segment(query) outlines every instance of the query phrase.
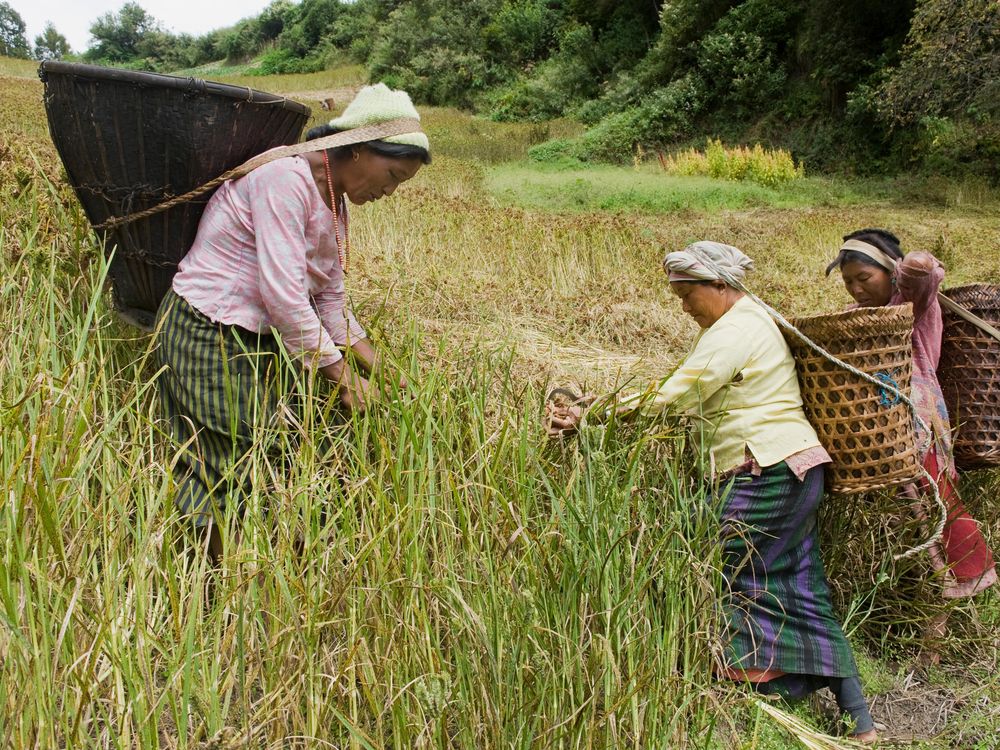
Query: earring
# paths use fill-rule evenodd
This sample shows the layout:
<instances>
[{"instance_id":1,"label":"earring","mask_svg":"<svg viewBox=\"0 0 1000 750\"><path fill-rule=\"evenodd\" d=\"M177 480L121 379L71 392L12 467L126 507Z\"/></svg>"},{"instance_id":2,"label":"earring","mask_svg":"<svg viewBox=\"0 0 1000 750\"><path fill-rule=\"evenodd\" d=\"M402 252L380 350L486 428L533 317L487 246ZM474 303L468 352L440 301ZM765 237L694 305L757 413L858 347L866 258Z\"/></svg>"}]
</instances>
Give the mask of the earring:
<instances>
[{"instance_id":1,"label":"earring","mask_svg":"<svg viewBox=\"0 0 1000 750\"><path fill-rule=\"evenodd\" d=\"M891 276L891 286L894 287L897 285L897 279L895 276Z\"/></svg>"},{"instance_id":2,"label":"earring","mask_svg":"<svg viewBox=\"0 0 1000 750\"><path fill-rule=\"evenodd\" d=\"M359 160L360 154L357 150L355 150L351 153L353 153L353 159L355 162Z\"/></svg>"}]
</instances>

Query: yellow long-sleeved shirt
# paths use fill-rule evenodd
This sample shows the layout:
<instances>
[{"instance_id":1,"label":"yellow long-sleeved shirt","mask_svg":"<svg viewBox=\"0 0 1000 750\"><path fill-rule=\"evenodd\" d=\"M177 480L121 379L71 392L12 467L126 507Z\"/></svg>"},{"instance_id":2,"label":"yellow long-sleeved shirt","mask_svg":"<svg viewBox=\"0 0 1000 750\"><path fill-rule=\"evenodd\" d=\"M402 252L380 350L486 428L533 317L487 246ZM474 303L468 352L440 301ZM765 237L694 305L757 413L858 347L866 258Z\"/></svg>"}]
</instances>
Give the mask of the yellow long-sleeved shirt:
<instances>
[{"instance_id":1,"label":"yellow long-sleeved shirt","mask_svg":"<svg viewBox=\"0 0 1000 750\"><path fill-rule=\"evenodd\" d=\"M702 330L696 338L691 352L674 373L652 393L630 397L623 402L648 414L666 410L700 416L705 422L702 429L696 431L707 442L715 471L725 471L744 463L747 447L760 466L771 466L800 451L820 445L816 432L805 417L792 354L776 325L762 308L747 297L742 297L710 328Z\"/></svg>"}]
</instances>

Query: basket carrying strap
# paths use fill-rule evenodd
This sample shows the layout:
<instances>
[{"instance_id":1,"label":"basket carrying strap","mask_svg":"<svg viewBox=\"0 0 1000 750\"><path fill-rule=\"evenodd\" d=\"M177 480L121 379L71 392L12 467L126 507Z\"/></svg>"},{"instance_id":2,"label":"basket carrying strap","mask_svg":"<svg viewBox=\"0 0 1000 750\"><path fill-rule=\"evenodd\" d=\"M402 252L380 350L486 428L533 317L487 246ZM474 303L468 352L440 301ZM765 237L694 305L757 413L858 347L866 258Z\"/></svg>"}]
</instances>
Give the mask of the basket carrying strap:
<instances>
[{"instance_id":1,"label":"basket carrying strap","mask_svg":"<svg viewBox=\"0 0 1000 750\"><path fill-rule=\"evenodd\" d=\"M1000 330L962 306L955 302L945 295L939 292L938 299L942 306L975 326L998 341L1000 341Z\"/></svg>"},{"instance_id":2,"label":"basket carrying strap","mask_svg":"<svg viewBox=\"0 0 1000 750\"><path fill-rule=\"evenodd\" d=\"M217 187L226 181L244 176L255 169L277 159L359 143L410 133L422 132L419 119L414 118L399 118L374 125L359 127L293 145L275 148L254 157L208 182L186 193L169 199L153 207L121 217L113 217L98 225L94 229L110 229L154 215L191 200Z\"/></svg>"}]
</instances>

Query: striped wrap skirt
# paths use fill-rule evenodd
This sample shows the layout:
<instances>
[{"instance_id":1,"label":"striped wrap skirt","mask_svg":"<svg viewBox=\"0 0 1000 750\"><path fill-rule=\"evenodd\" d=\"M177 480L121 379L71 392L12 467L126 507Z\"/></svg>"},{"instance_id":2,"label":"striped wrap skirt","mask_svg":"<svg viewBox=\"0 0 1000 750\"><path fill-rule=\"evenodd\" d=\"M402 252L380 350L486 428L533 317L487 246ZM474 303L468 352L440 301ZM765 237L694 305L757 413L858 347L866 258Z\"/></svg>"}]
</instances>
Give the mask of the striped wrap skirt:
<instances>
[{"instance_id":1,"label":"striped wrap skirt","mask_svg":"<svg viewBox=\"0 0 1000 750\"><path fill-rule=\"evenodd\" d=\"M260 334L232 325L215 323L170 289L157 313L157 361L160 371L158 387L162 410L176 444L177 474L180 478L175 503L179 511L197 525L205 525L226 508L227 502L245 495L251 489L250 476L254 447L268 452L269 428L275 424L279 394L286 382L295 380L294 369L283 362L277 339L269 334Z\"/></svg>"},{"instance_id":2,"label":"striped wrap skirt","mask_svg":"<svg viewBox=\"0 0 1000 750\"><path fill-rule=\"evenodd\" d=\"M784 462L763 469L761 475L739 474L728 487L722 503L722 525L726 583L727 661L730 668L746 671L778 671L786 673L842 678L858 675L853 653L835 615L817 539L817 509L825 488L823 466L812 467L800 481Z\"/></svg>"}]
</instances>

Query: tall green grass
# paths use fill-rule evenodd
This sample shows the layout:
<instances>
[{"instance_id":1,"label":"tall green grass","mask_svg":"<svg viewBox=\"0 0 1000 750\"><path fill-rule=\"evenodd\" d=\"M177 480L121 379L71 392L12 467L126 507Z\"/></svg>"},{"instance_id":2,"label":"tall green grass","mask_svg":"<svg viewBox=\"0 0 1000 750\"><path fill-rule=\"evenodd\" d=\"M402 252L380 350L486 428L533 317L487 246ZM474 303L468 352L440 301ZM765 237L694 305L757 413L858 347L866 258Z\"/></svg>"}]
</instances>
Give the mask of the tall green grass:
<instances>
[{"instance_id":1,"label":"tall green grass","mask_svg":"<svg viewBox=\"0 0 1000 750\"><path fill-rule=\"evenodd\" d=\"M710 745L722 694L710 689L718 562L714 528L701 487L693 483L673 431L657 437L612 429L587 432L578 444L550 446L539 426L540 391L515 380L504 349L469 358L442 344L429 357L418 339L398 342L397 358L412 383L410 390L348 422L331 412L328 392L311 392L305 420L260 424L259 450L247 458L256 482L242 516L228 515L226 552L216 568L192 547L172 506L177 455L155 406L155 341L129 330L106 307L103 260L67 269L66 256L95 256L82 237L38 246L22 235L17 256L2 254L0 326L8 332L0 362L0 412L2 416L0 630L2 743L9 746L202 747L199 743L360 747L517 747ZM68 228L79 218L64 208Z\"/></svg>"},{"instance_id":2,"label":"tall green grass","mask_svg":"<svg viewBox=\"0 0 1000 750\"><path fill-rule=\"evenodd\" d=\"M516 163L502 163L488 170L487 186L503 202L529 208L567 212L622 212L632 214L665 214L683 211L711 212L745 210L755 208L794 208L824 206L844 206L887 202L891 194L885 186L856 184L825 178L805 178L786 183L766 185L748 181L738 182L694 174L687 175L667 174L656 164L647 164L635 169L577 164L547 165Z\"/></svg>"},{"instance_id":3,"label":"tall green grass","mask_svg":"<svg viewBox=\"0 0 1000 750\"><path fill-rule=\"evenodd\" d=\"M0 55L0 76L5 76L15 78L33 78L37 77L38 61L16 58L12 58Z\"/></svg>"},{"instance_id":4,"label":"tall green grass","mask_svg":"<svg viewBox=\"0 0 1000 750\"><path fill-rule=\"evenodd\" d=\"M0 477L6 503L0 521L4 552L0 586L3 742L15 746L192 747L211 738L236 737L248 742L364 747L663 746L710 735L715 720L709 687L717 557L710 515L695 512L704 502L669 441L605 431L585 435L579 450L546 447L538 426L539 392L512 381L503 354L453 364L452 351L410 367L411 391L352 422L316 418L278 432L285 449L282 461L261 450L249 458L257 484L242 519L230 515L226 553L216 570L182 546L182 525L171 507L176 454L157 416L150 340L130 335L104 306L100 262L70 285L54 254L5 264L2 324L10 333L0 365L4 443ZM320 393L313 414L330 414Z\"/></svg>"},{"instance_id":5,"label":"tall green grass","mask_svg":"<svg viewBox=\"0 0 1000 750\"><path fill-rule=\"evenodd\" d=\"M228 518L226 552L217 569L189 548L173 507L177 455L156 408L151 340L118 322L101 287L106 270L45 135L40 83L6 80L11 105L0 109L0 329L0 743L8 746L161 747L650 747L781 748L795 746L762 709L711 678L719 559L697 467L677 429L589 431L574 443L548 445L538 423L543 391L553 381L598 390L666 372L686 348L695 330L671 299L658 266L663 252L695 239L716 238L741 246L759 261L751 283L766 299L791 314L838 309L847 295L821 271L844 231L873 224L899 229L908 247L931 249L947 262L950 283L999 278L1000 222L993 213L895 200L747 208L709 205L657 212L561 211L552 199L516 206L495 196L481 154L501 160L523 152L531 131L498 130L453 111L428 111L465 159L443 155L391 198L353 211L351 295L359 316L413 383L409 393L354 421L338 417L325 390L313 392L309 420L261 425L261 448L249 458L258 482L242 518ZM822 538L837 599L855 641L872 654L862 662L869 691L902 691L921 618L936 605L934 583L917 564L899 570L883 563L906 539L892 529L890 500L826 501ZM995 644L1000 608L994 594L957 607L944 670L929 678L965 701L942 739L923 747L987 747L998 730ZM968 503L996 539L995 471L967 485ZM644 179L642 170L594 171L609 183ZM264 451L265 436L285 449L276 456ZM815 727L823 716L797 708Z\"/></svg>"}]
</instances>

